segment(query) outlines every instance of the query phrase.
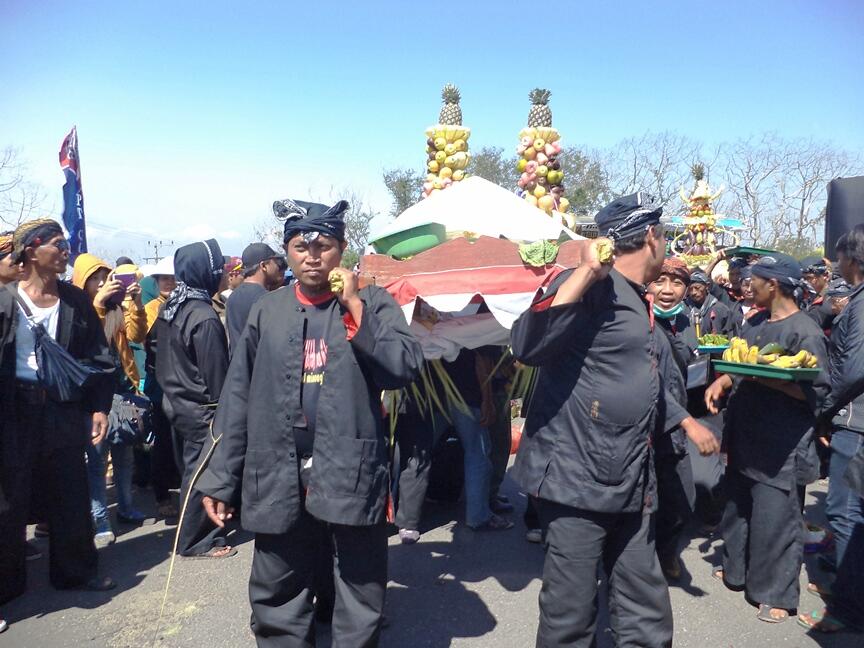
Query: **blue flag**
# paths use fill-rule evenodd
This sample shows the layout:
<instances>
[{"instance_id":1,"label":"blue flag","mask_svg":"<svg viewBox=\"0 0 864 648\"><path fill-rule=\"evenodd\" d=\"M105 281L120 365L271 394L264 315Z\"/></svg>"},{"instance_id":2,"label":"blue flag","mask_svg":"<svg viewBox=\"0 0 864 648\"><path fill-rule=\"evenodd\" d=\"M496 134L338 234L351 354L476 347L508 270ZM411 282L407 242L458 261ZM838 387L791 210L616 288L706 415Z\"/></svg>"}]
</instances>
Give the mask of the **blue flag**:
<instances>
[{"instance_id":1,"label":"blue flag","mask_svg":"<svg viewBox=\"0 0 864 648\"><path fill-rule=\"evenodd\" d=\"M64 173L66 182L63 187L64 208L63 213L63 223L69 235L70 251L70 257L73 261L78 255L87 251L86 231L78 145L77 130L75 126L63 140L59 154L60 165Z\"/></svg>"}]
</instances>

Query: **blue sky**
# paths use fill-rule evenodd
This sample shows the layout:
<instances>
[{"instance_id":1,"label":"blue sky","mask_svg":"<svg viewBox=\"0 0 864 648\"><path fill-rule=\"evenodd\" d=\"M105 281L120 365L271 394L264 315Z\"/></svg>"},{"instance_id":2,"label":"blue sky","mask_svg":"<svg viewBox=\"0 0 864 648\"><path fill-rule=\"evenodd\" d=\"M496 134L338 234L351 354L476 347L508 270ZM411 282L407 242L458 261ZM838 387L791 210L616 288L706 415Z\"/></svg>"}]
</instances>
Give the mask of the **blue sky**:
<instances>
[{"instance_id":1,"label":"blue sky","mask_svg":"<svg viewBox=\"0 0 864 648\"><path fill-rule=\"evenodd\" d=\"M385 213L389 203L380 176L385 167L422 165L425 127L437 121L441 85L452 81L462 88L464 123L472 128L471 148L490 145L512 148L530 110L526 92L536 86L551 88L554 120L566 143L588 148L609 146L624 137L668 129L712 143L765 131L830 140L853 151L864 147L864 42L864 2L783 0L708 2L400 2L155 2L140 3L3 0L0 4L0 146L15 145L29 163L32 178L46 186L57 209L62 205L57 149L71 125L78 125L87 218L100 226L91 236L105 236L109 225L140 233L131 243L155 234L181 241L217 233L228 251L239 252L251 235L251 225L266 218L274 198L326 197L332 187L350 186Z\"/></svg>"}]
</instances>

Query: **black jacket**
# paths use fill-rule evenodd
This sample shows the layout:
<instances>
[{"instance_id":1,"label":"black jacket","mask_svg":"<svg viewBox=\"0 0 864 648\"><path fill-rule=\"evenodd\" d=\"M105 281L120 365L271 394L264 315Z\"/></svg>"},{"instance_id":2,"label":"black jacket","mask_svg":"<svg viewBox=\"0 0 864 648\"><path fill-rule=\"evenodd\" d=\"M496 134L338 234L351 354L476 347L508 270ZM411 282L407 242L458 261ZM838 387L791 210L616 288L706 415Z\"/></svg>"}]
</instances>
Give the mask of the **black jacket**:
<instances>
[{"instance_id":1,"label":"black jacket","mask_svg":"<svg viewBox=\"0 0 864 648\"><path fill-rule=\"evenodd\" d=\"M294 287L285 287L264 296L252 307L246 327L233 352L230 368L213 429L222 437L197 488L204 493L226 502L242 503L242 526L255 533L284 533L296 523L302 510L293 427L302 425L301 382L303 373L305 308L298 299ZM334 299L328 307L333 323L329 328L326 376L318 398L312 465L304 508L312 515L327 522L358 526L382 522L389 488L388 438L381 406L381 390L403 388L418 378L423 358L419 343L409 331L403 313L383 288L366 287L358 293L365 306L361 324L351 340L347 340L343 308Z\"/></svg>"},{"instance_id":2,"label":"black jacket","mask_svg":"<svg viewBox=\"0 0 864 648\"><path fill-rule=\"evenodd\" d=\"M830 420L832 416L834 425L864 434L864 352L864 284L860 284L849 295L849 301L838 316L834 319L829 345L831 390L825 401L821 419Z\"/></svg>"},{"instance_id":3,"label":"black jacket","mask_svg":"<svg viewBox=\"0 0 864 648\"><path fill-rule=\"evenodd\" d=\"M700 326L700 335L713 334L725 335L732 338L736 333L736 323L729 306L719 300L713 295L709 293L700 307L688 300L685 300L690 321L694 323L698 315Z\"/></svg>"},{"instance_id":4,"label":"black jacket","mask_svg":"<svg viewBox=\"0 0 864 648\"><path fill-rule=\"evenodd\" d=\"M158 342L156 354L156 378L164 393L163 408L174 429L186 439L195 442L203 442L209 439L209 429L224 381L228 365L228 350L224 327L210 302L199 299L189 299L183 302L169 321L165 312L171 303L171 297L164 305L155 325ZM211 295L217 290L222 266L222 254L214 240L181 247L175 255L175 276L190 287L207 291Z\"/></svg>"},{"instance_id":5,"label":"black jacket","mask_svg":"<svg viewBox=\"0 0 864 648\"><path fill-rule=\"evenodd\" d=\"M65 282L59 282L58 287L60 306L57 329L57 342L75 358L97 367L113 370L114 362L104 335L102 324L90 300L83 291ZM4 431L0 435L0 461L5 465L15 465L17 461L15 434L24 432L15 430L14 402L16 361L16 329L20 312L14 296L9 290L18 291L16 283L8 285L8 290L0 287L0 425ZM89 442L91 428L88 417L94 412L110 412L113 395L113 377L108 375L88 390L82 401L73 403L48 402L45 407L52 432L44 437L50 448L82 446Z\"/></svg>"},{"instance_id":6,"label":"black jacket","mask_svg":"<svg viewBox=\"0 0 864 648\"><path fill-rule=\"evenodd\" d=\"M649 322L648 307L638 288L614 269L606 279L591 286L579 303L548 307L570 270L555 279L546 294L515 322L510 335L514 358L526 364L540 367L515 466L515 477L528 494L584 510L614 513L656 510L656 485L651 446L658 418L658 405L665 392L657 368L657 341Z\"/></svg>"}]
</instances>

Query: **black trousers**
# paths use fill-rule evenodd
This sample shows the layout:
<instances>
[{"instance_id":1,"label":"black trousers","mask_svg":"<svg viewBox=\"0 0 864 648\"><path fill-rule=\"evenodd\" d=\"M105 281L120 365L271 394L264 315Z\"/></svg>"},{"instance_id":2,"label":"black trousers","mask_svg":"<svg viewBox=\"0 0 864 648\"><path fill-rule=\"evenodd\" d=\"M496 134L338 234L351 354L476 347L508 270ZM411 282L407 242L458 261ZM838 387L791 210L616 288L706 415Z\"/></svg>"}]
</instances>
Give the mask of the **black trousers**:
<instances>
[{"instance_id":1,"label":"black trousers","mask_svg":"<svg viewBox=\"0 0 864 648\"><path fill-rule=\"evenodd\" d=\"M5 466L0 477L8 506L0 517L0 604L24 593L26 585L25 550L26 530L34 505L49 527L49 580L58 590L79 587L97 575L97 553L93 540L94 532L90 510L90 501L84 445L52 448L48 440L53 431L46 426L46 410L51 404L32 405L17 401L16 445L19 455L14 465ZM82 431L82 441L87 433Z\"/></svg>"},{"instance_id":2,"label":"black trousers","mask_svg":"<svg viewBox=\"0 0 864 648\"><path fill-rule=\"evenodd\" d=\"M152 420L154 432L154 440L150 455L151 482L157 503L170 499L170 489L180 487L180 476L175 458L172 429L169 421L159 401L153 400Z\"/></svg>"},{"instance_id":3,"label":"black trousers","mask_svg":"<svg viewBox=\"0 0 864 648\"><path fill-rule=\"evenodd\" d=\"M678 553L678 546L681 533L692 513L695 496L695 490L690 459L687 454L657 454L655 458L655 468L657 477L658 507L656 518L656 546L659 559L663 562L673 559Z\"/></svg>"},{"instance_id":4,"label":"black trousers","mask_svg":"<svg viewBox=\"0 0 864 648\"><path fill-rule=\"evenodd\" d=\"M745 588L746 595L754 602L788 610L797 610L799 595L799 576L803 561L803 519L800 501L795 487L785 490L755 481L730 468L725 476L728 499L721 526L723 541L723 561L724 579L731 586Z\"/></svg>"},{"instance_id":5,"label":"black trousers","mask_svg":"<svg viewBox=\"0 0 864 648\"><path fill-rule=\"evenodd\" d=\"M672 645L673 623L668 589L655 551L652 516L640 513L599 513L577 509L537 498L536 503L545 536L546 555L540 598L540 616L536 648L591 647L596 645L595 630L597 612L598 568L601 564L608 579L610 622L617 648L650 648Z\"/></svg>"},{"instance_id":6,"label":"black trousers","mask_svg":"<svg viewBox=\"0 0 864 648\"><path fill-rule=\"evenodd\" d=\"M332 576L319 572L331 563L335 588L335 602L332 624L332 648L370 648L378 645L387 581L387 532L385 523L367 527L352 527L321 522L304 511L297 525L284 535L256 534L249 588L250 605L252 609L251 626L260 648L315 648L315 632L313 599L323 580ZM332 562L321 560L321 546L331 549Z\"/></svg>"},{"instance_id":7,"label":"black trousers","mask_svg":"<svg viewBox=\"0 0 864 648\"><path fill-rule=\"evenodd\" d=\"M395 457L393 464L398 473L396 477L397 485L397 501L395 523L400 529L419 530L423 506L429 482L434 433L432 425L412 410L404 414L400 414L397 420Z\"/></svg>"},{"instance_id":8,"label":"black trousers","mask_svg":"<svg viewBox=\"0 0 864 648\"><path fill-rule=\"evenodd\" d=\"M203 495L193 488L183 517L180 521L179 538L177 553L183 556L193 556L205 553L216 547L225 546L228 527L220 528L211 522L204 510L202 502ZM180 500L181 510L190 487L191 482L210 445L185 438L175 430L174 443L176 462L182 469Z\"/></svg>"}]
</instances>

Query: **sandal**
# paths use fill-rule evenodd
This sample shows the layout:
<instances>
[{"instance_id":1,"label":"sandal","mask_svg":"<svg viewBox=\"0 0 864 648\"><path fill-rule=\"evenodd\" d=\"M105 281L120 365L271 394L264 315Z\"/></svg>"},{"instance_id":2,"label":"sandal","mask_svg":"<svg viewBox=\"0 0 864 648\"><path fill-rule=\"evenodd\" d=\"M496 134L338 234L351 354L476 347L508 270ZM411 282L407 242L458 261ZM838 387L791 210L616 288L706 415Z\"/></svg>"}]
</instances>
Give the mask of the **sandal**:
<instances>
[{"instance_id":1,"label":"sandal","mask_svg":"<svg viewBox=\"0 0 864 648\"><path fill-rule=\"evenodd\" d=\"M757 616L759 620L769 623L781 623L789 618L789 613L786 609L774 608L767 604L760 604ZM775 616L774 612L780 612L782 616Z\"/></svg>"},{"instance_id":2,"label":"sandal","mask_svg":"<svg viewBox=\"0 0 864 648\"><path fill-rule=\"evenodd\" d=\"M158 504L157 513L159 517L164 518L176 518L180 515L177 509L170 501L166 502L162 502Z\"/></svg>"},{"instance_id":3,"label":"sandal","mask_svg":"<svg viewBox=\"0 0 864 648\"><path fill-rule=\"evenodd\" d=\"M822 587L815 583L811 582L807 584L806 589L807 593L824 599L830 598L833 594L830 586Z\"/></svg>"},{"instance_id":4,"label":"sandal","mask_svg":"<svg viewBox=\"0 0 864 648\"><path fill-rule=\"evenodd\" d=\"M74 589L96 592L103 592L113 590L117 586L115 581L111 578L107 576L99 577L98 576L91 579Z\"/></svg>"},{"instance_id":5,"label":"sandal","mask_svg":"<svg viewBox=\"0 0 864 648\"><path fill-rule=\"evenodd\" d=\"M825 610L815 611L809 614L798 614L797 623L803 627L808 629L827 634L831 634L839 632L851 630L852 629L839 619Z\"/></svg>"},{"instance_id":6,"label":"sandal","mask_svg":"<svg viewBox=\"0 0 864 648\"><path fill-rule=\"evenodd\" d=\"M217 559L228 558L237 554L237 549L230 546L223 546L221 547L214 547L204 553L191 556L184 556L184 558L188 560L211 559Z\"/></svg>"},{"instance_id":7,"label":"sandal","mask_svg":"<svg viewBox=\"0 0 864 648\"><path fill-rule=\"evenodd\" d=\"M736 592L741 592L746 588L743 586L735 586L727 582L725 578L725 574L723 568L721 567L719 568L715 568L712 572L712 577L716 579L721 581L725 587L731 591Z\"/></svg>"}]
</instances>

